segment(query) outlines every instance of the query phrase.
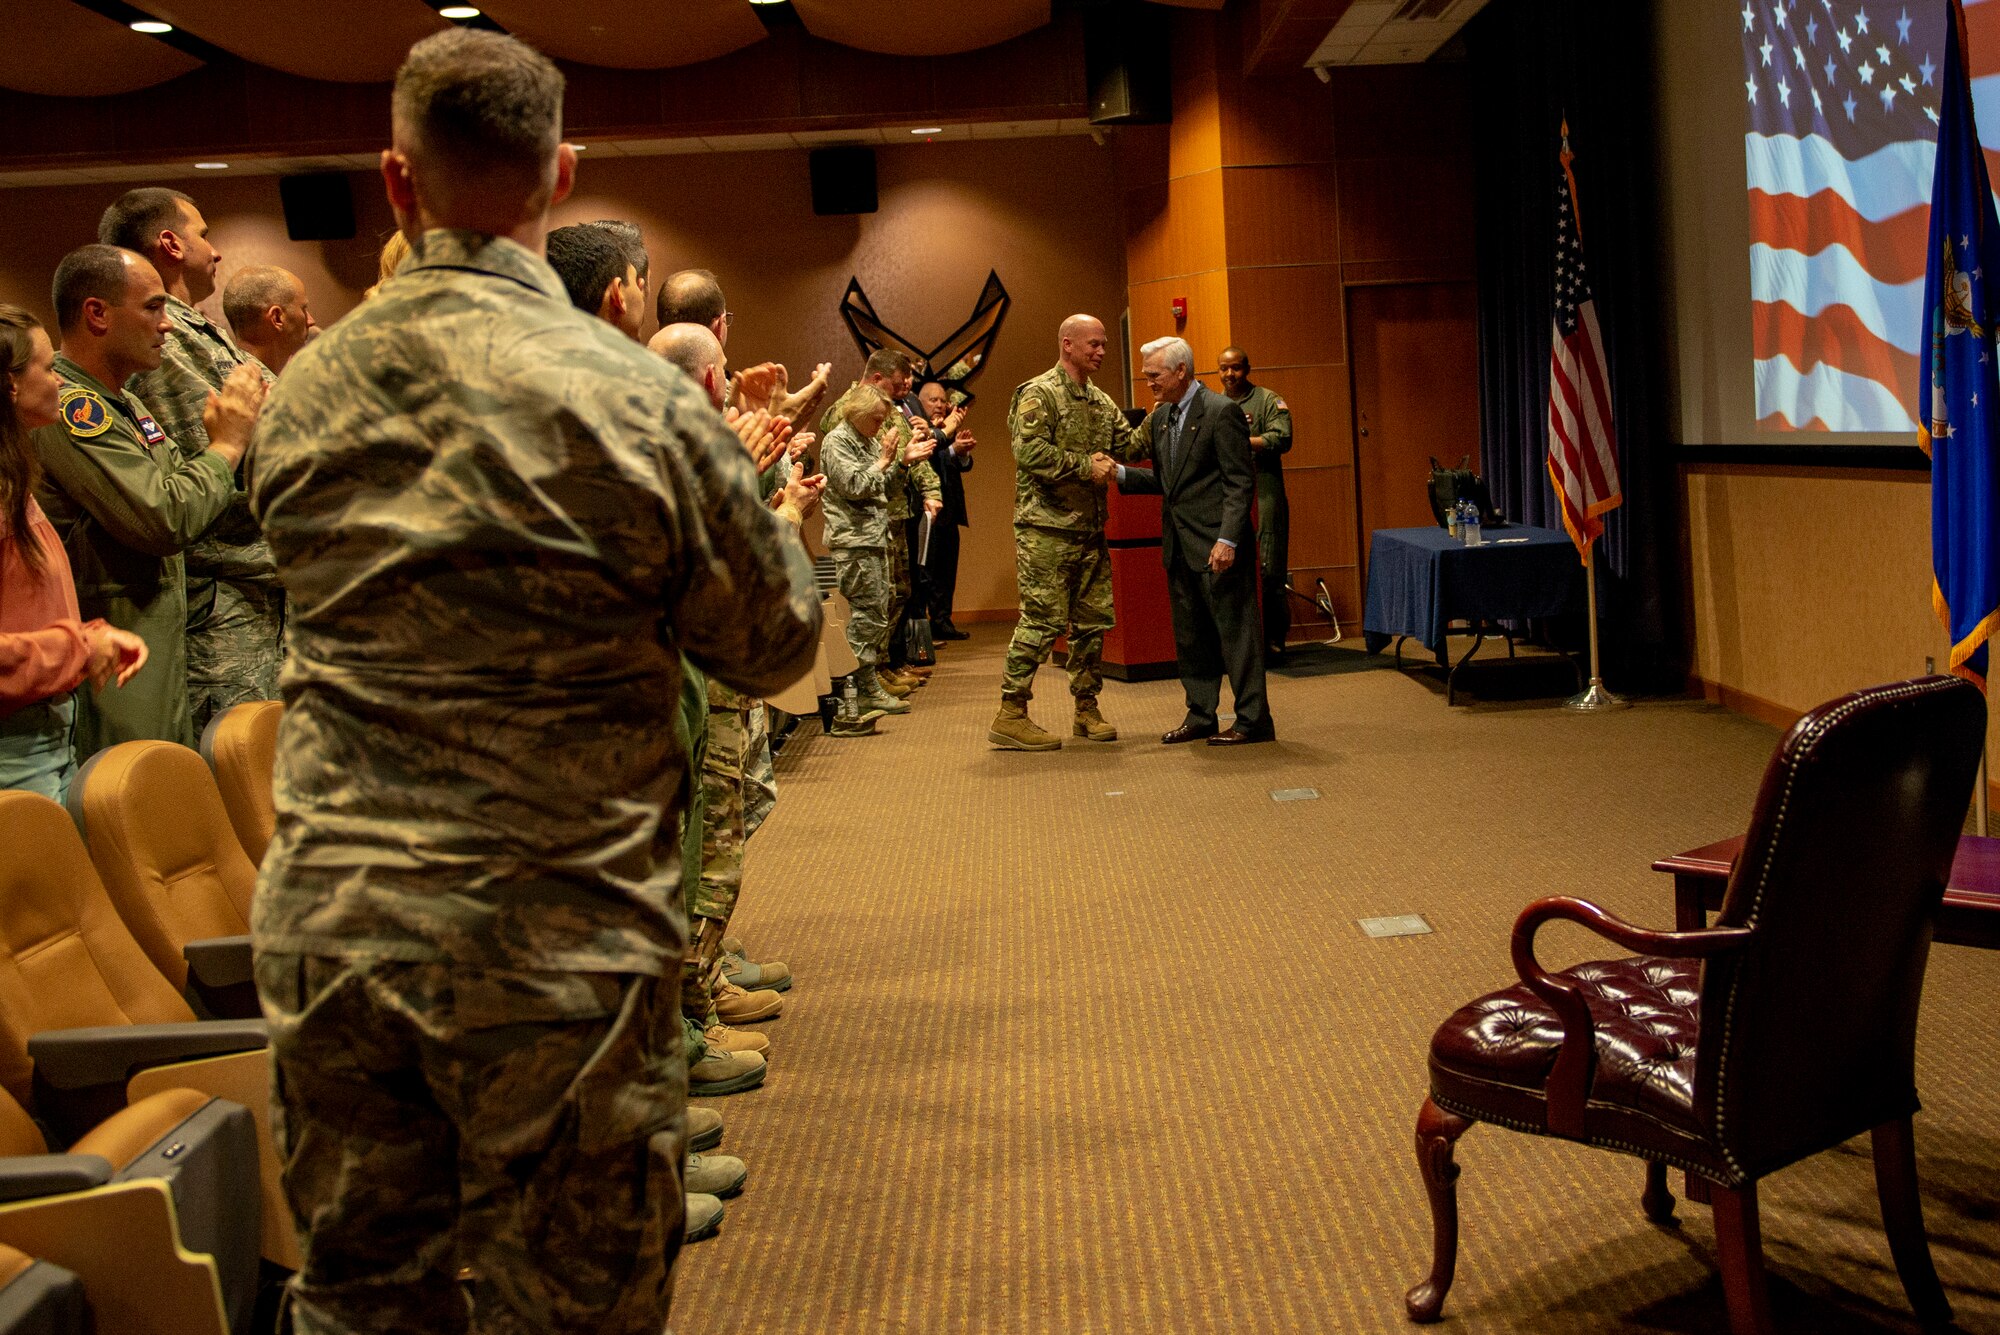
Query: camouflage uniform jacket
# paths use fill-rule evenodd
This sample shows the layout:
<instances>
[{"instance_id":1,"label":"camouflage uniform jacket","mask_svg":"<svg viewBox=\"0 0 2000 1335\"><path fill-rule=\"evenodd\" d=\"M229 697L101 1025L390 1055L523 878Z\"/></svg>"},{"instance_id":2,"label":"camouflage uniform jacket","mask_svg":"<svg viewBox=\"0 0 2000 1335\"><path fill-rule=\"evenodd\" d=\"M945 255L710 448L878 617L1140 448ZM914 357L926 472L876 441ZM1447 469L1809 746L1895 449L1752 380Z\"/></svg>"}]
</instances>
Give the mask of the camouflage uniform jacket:
<instances>
[{"instance_id":1,"label":"camouflage uniform jacket","mask_svg":"<svg viewBox=\"0 0 2000 1335\"><path fill-rule=\"evenodd\" d=\"M930 461L924 460L914 464L895 463L888 469L885 496L887 520L904 521L912 517L909 493L911 482L923 497L942 499L942 486ZM899 454L910 438L911 426L909 416L895 401L891 400L889 413L875 439L878 448L885 433L895 439ZM847 404L861 384L857 381L821 416L822 440L842 421Z\"/></svg>"},{"instance_id":2,"label":"camouflage uniform jacket","mask_svg":"<svg viewBox=\"0 0 2000 1335\"><path fill-rule=\"evenodd\" d=\"M762 504L745 450L691 383L609 325L574 309L546 260L506 238L434 229L377 295L305 348L272 390L252 443L251 504L271 544L292 607L275 778L277 823L251 914L260 951L450 963L471 968L661 973L681 967L679 818L688 762L676 735L682 653L706 672L754 693L786 686L811 664L821 617L810 561L790 525Z\"/></svg>"},{"instance_id":3,"label":"camouflage uniform jacket","mask_svg":"<svg viewBox=\"0 0 2000 1335\"><path fill-rule=\"evenodd\" d=\"M1106 514L1105 489L1092 482L1090 456L1100 450L1123 462L1136 462L1148 457L1151 443L1143 425L1131 428L1112 399L1095 385L1079 382L1059 365L1017 387L1009 407L1009 425L1016 465L1015 524L1080 533L1102 533Z\"/></svg>"},{"instance_id":4,"label":"camouflage uniform jacket","mask_svg":"<svg viewBox=\"0 0 2000 1335\"><path fill-rule=\"evenodd\" d=\"M861 438L851 425L841 421L821 442L821 467L827 479L823 500L826 544L831 548L887 548L889 531L887 498L890 480L898 470L893 466L886 470L876 467L881 455L877 443Z\"/></svg>"},{"instance_id":5,"label":"camouflage uniform jacket","mask_svg":"<svg viewBox=\"0 0 2000 1335\"><path fill-rule=\"evenodd\" d=\"M208 450L209 442L202 416L209 394L218 390L237 365L253 361L270 384L273 379L266 368L243 352L226 330L188 303L169 293L166 312L172 327L166 335L160 368L135 376L127 386L146 406L185 458L195 458ZM278 577L270 552L249 512L246 494L240 488L233 503L186 553L191 625L199 624L208 614L213 579L220 578L237 583L276 586Z\"/></svg>"}]
</instances>

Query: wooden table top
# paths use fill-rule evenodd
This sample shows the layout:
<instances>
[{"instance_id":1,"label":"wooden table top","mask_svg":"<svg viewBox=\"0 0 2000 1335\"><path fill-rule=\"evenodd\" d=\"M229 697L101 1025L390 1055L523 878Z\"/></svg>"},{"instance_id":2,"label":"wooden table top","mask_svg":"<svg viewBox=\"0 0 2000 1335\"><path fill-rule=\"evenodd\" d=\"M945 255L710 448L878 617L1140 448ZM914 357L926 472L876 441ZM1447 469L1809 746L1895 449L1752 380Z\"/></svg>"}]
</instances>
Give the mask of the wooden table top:
<instances>
[{"instance_id":1,"label":"wooden table top","mask_svg":"<svg viewBox=\"0 0 2000 1335\"><path fill-rule=\"evenodd\" d=\"M2000 838L1968 835L1961 837L1944 900L1945 907L1956 912L1989 913L2000 915ZM1745 839L1740 835L1654 861L1652 868L1657 871L1696 878L1726 880Z\"/></svg>"}]
</instances>

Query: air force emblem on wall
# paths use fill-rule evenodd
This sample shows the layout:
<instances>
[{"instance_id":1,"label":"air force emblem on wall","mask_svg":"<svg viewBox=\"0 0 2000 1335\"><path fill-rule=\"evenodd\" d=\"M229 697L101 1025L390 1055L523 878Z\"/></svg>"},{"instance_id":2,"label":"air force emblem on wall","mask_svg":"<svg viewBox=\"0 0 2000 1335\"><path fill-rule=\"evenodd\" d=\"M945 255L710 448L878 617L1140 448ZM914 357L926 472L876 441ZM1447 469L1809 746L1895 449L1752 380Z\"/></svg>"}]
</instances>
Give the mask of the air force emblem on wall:
<instances>
[{"instance_id":1,"label":"air force emblem on wall","mask_svg":"<svg viewBox=\"0 0 2000 1335\"><path fill-rule=\"evenodd\" d=\"M60 411L67 430L74 439L89 439L101 435L110 427L110 410L104 399L93 391L80 386L72 386L65 389L60 397Z\"/></svg>"}]
</instances>

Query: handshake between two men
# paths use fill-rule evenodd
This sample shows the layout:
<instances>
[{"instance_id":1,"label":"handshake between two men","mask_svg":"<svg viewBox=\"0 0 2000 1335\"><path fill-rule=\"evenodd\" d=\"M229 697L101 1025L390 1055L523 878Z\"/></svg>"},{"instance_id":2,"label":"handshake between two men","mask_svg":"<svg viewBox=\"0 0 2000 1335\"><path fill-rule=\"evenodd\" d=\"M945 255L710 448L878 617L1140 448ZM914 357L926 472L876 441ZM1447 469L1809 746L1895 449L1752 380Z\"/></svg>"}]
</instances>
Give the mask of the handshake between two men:
<instances>
[{"instance_id":1,"label":"handshake between two men","mask_svg":"<svg viewBox=\"0 0 2000 1335\"><path fill-rule=\"evenodd\" d=\"M1091 454L1092 481L1101 488L1120 478L1121 464L1106 452L1098 451ZM1219 539L1213 543L1205 566L1211 574L1220 575L1230 570L1235 563L1236 549L1233 544ZM1147 490L1160 490L1159 485Z\"/></svg>"}]
</instances>

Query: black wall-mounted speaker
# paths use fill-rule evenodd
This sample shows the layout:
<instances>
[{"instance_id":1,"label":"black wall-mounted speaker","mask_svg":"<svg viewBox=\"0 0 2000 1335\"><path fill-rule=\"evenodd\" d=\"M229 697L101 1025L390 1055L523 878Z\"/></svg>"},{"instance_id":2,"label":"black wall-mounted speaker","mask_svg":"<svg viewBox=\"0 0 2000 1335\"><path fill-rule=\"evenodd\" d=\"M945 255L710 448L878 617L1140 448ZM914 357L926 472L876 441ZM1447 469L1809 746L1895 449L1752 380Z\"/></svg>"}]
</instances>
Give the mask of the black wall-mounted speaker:
<instances>
[{"instance_id":1,"label":"black wall-mounted speaker","mask_svg":"<svg viewBox=\"0 0 2000 1335\"><path fill-rule=\"evenodd\" d=\"M1099 125L1168 123L1172 120L1169 12L1161 6L1125 0L1109 0L1086 8L1084 26L1085 71L1090 123Z\"/></svg>"},{"instance_id":2,"label":"black wall-mounted speaker","mask_svg":"<svg viewBox=\"0 0 2000 1335\"><path fill-rule=\"evenodd\" d=\"M878 212L876 157L871 147L846 146L811 150L809 162L813 211L818 216L865 214Z\"/></svg>"},{"instance_id":3,"label":"black wall-mounted speaker","mask_svg":"<svg viewBox=\"0 0 2000 1335\"><path fill-rule=\"evenodd\" d=\"M357 232L351 186L348 178L339 172L280 177L279 190L289 239L296 242L352 239Z\"/></svg>"}]
</instances>

